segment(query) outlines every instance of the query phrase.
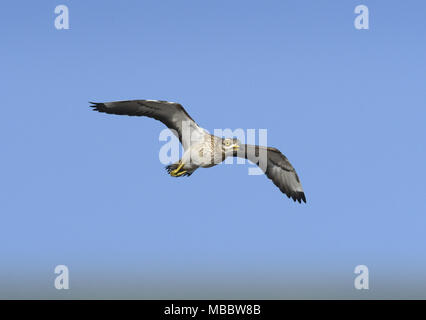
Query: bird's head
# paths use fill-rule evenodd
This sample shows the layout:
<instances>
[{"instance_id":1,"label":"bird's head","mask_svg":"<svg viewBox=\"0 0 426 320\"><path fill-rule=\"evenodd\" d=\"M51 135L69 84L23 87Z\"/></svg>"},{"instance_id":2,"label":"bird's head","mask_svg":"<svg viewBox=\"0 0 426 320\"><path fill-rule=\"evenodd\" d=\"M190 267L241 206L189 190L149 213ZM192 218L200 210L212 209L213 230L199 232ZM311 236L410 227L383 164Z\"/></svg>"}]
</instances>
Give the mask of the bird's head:
<instances>
[{"instance_id":1,"label":"bird's head","mask_svg":"<svg viewBox=\"0 0 426 320\"><path fill-rule=\"evenodd\" d=\"M223 140L222 138L222 148L224 152L227 156L231 156L234 152L240 148L240 144L241 144L239 140L235 138L233 139L228 138L224 138Z\"/></svg>"}]
</instances>

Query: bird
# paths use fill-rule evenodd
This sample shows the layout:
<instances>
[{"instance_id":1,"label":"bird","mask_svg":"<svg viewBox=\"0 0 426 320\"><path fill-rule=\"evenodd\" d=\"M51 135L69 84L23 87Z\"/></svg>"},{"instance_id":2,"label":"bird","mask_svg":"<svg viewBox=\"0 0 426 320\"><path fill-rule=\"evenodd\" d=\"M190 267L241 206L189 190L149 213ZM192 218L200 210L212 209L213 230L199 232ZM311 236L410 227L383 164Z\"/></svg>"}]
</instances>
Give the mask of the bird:
<instances>
[{"instance_id":1,"label":"bird","mask_svg":"<svg viewBox=\"0 0 426 320\"><path fill-rule=\"evenodd\" d=\"M259 166L266 175L280 190L284 194L295 202L306 202L306 197L297 173L287 158L277 148L256 145L244 144L235 138L227 138L211 135L208 131L197 124L180 103L158 100L127 100L123 101L103 102L90 102L92 110L108 114L134 116L144 116L158 120L168 127L179 140L184 150L182 159L165 167L167 171L172 177L190 176L199 168L209 168L215 166L229 157L237 157L244 158ZM261 156L264 156L264 165L261 165Z\"/></svg>"}]
</instances>

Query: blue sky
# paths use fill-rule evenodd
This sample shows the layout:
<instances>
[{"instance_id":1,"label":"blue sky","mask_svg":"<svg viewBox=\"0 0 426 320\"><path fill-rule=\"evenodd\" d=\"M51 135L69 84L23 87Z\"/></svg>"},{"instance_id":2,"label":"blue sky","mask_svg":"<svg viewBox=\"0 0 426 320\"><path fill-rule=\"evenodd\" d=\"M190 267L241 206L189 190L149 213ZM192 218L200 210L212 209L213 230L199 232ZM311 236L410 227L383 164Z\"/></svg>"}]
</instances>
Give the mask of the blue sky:
<instances>
[{"instance_id":1,"label":"blue sky","mask_svg":"<svg viewBox=\"0 0 426 320\"><path fill-rule=\"evenodd\" d=\"M17 1L2 4L0 12L2 113L0 120L1 162L0 297L68 298L426 298L426 287L425 118L426 31L425 4L419 1L406 4L399 1L223 1L205 2L177 1ZM279 148L297 168L309 203L301 205L288 200L265 176L248 176L248 166L221 166L196 171L190 178L174 179L167 175L157 156L163 143L158 138L164 125L151 119L122 117L91 112L87 101L108 101L131 99L161 99L181 102L196 121L210 131L216 128L268 129L268 145ZM70 271L70 290L57 291L53 286L55 265L66 264ZM370 271L370 290L358 291L353 287L355 265L366 264ZM370 9L370 30L354 29L354 8L363 3ZM69 6L70 30L56 30L54 8L61 3Z\"/></svg>"}]
</instances>

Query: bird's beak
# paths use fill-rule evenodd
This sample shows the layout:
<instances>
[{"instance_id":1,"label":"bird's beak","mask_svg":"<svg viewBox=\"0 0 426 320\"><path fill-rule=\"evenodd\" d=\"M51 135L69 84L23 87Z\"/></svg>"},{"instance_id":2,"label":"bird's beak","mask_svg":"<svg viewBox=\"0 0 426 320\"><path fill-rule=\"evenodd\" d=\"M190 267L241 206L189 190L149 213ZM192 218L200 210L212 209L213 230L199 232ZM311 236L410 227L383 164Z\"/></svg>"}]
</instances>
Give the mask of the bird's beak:
<instances>
[{"instance_id":1,"label":"bird's beak","mask_svg":"<svg viewBox=\"0 0 426 320\"><path fill-rule=\"evenodd\" d=\"M234 145L233 148L234 150L238 150L240 146L238 145Z\"/></svg>"}]
</instances>

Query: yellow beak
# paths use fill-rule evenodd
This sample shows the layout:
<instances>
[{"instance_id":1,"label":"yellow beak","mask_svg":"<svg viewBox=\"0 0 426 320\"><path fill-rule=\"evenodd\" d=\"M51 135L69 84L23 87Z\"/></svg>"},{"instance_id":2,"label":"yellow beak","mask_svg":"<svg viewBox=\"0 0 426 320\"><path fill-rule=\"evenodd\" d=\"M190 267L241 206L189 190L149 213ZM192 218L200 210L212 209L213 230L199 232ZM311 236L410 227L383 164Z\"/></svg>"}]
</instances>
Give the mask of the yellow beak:
<instances>
[{"instance_id":1,"label":"yellow beak","mask_svg":"<svg viewBox=\"0 0 426 320\"><path fill-rule=\"evenodd\" d=\"M238 150L239 149L239 145L234 145L233 148L234 150Z\"/></svg>"}]
</instances>

